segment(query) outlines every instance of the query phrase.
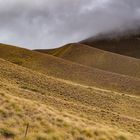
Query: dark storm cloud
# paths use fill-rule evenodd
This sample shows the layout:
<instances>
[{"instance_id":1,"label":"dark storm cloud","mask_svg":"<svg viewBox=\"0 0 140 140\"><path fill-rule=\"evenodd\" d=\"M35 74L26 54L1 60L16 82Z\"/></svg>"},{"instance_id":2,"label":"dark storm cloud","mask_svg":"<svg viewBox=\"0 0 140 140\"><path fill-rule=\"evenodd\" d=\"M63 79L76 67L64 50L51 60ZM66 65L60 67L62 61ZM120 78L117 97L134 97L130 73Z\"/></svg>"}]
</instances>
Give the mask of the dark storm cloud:
<instances>
[{"instance_id":1,"label":"dark storm cloud","mask_svg":"<svg viewBox=\"0 0 140 140\"><path fill-rule=\"evenodd\" d=\"M0 0L0 42L8 43L18 45L25 47L34 48L44 48L57 47L62 45L66 43L78 41L97 34L99 33L108 32L114 30L120 31L124 30L133 29L137 29L140 24L140 0L4 0Z\"/></svg>"}]
</instances>

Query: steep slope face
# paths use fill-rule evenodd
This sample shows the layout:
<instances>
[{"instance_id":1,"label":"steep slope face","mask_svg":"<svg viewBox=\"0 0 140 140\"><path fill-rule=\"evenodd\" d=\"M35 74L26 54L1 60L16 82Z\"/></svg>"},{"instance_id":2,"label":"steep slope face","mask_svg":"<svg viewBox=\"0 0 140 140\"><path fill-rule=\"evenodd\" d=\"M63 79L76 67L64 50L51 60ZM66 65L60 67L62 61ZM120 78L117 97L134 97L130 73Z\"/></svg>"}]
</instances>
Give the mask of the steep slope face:
<instances>
[{"instance_id":1,"label":"steep slope face","mask_svg":"<svg viewBox=\"0 0 140 140\"><path fill-rule=\"evenodd\" d=\"M37 71L51 76L63 79L90 86L93 86L101 88L108 89L115 91L138 95L140 94L140 80L136 78L131 77L117 74L89 67L70 62L56 57L36 52L25 49L4 45L0 45L0 58L2 58L11 62Z\"/></svg>"},{"instance_id":2,"label":"steep slope face","mask_svg":"<svg viewBox=\"0 0 140 140\"><path fill-rule=\"evenodd\" d=\"M64 46L60 48L49 50L36 50L43 53L47 53L64 59L81 64L95 68L98 68L103 70L117 73L131 76L138 78L140 78L140 60L135 58L129 57L124 56L109 52L94 48L86 45L76 43L74 44L69 44Z\"/></svg>"},{"instance_id":3,"label":"steep slope face","mask_svg":"<svg viewBox=\"0 0 140 140\"><path fill-rule=\"evenodd\" d=\"M2 134L7 139L10 137L15 138L13 137L23 138L23 137L27 122L30 124L30 130L28 134L29 139L50 138L50 139L55 136L55 139L65 139L69 140L74 139L83 138L87 140L94 139L101 139L103 138L115 140L122 139L126 139L131 140L134 136L136 140L140 138L139 134L140 124L139 112L140 106L139 101L139 97L124 95L120 93L108 91L80 85L45 75L40 73L11 63L0 58L0 104L1 102L0 111L0 139Z\"/></svg>"},{"instance_id":4,"label":"steep slope face","mask_svg":"<svg viewBox=\"0 0 140 140\"><path fill-rule=\"evenodd\" d=\"M140 59L140 37L138 34L138 36L122 37L123 38L109 39L100 39L100 36L99 39L92 38L82 41L81 43L88 45L104 50L123 55L130 56L135 58Z\"/></svg>"}]
</instances>

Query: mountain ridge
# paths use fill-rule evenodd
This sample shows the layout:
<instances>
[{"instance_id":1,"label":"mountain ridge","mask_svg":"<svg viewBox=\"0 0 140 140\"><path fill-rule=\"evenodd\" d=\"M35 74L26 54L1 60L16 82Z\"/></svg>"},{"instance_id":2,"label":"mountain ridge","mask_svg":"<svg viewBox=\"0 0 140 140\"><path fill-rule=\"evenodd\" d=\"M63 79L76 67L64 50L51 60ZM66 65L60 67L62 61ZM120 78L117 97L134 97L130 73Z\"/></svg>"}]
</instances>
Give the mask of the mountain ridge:
<instances>
[{"instance_id":1,"label":"mountain ridge","mask_svg":"<svg viewBox=\"0 0 140 140\"><path fill-rule=\"evenodd\" d=\"M100 37L100 34L98 38L97 36L97 40L96 37L92 37L88 39L86 39L80 42L80 43L95 47L96 48L103 49L101 50L109 51L115 53L132 57L139 59L140 59L140 37L139 33L138 35L133 35L125 36L114 38L109 38L111 39L104 37ZM103 36L105 36L104 34Z\"/></svg>"}]
</instances>

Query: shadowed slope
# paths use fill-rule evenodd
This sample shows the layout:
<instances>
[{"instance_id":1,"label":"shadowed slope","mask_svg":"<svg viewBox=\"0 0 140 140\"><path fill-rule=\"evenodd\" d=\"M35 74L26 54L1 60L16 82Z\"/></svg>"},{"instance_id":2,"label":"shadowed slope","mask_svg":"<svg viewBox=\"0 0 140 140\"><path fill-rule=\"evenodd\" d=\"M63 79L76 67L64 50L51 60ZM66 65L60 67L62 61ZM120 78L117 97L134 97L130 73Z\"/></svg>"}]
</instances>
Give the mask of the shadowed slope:
<instances>
[{"instance_id":1,"label":"shadowed slope","mask_svg":"<svg viewBox=\"0 0 140 140\"><path fill-rule=\"evenodd\" d=\"M100 37L100 36L96 38L90 38L81 42L82 43L88 45L104 50L120 54L124 55L129 56L140 59L140 35L135 35L137 36L132 36L116 38L114 39L112 38L108 39L104 39L104 37Z\"/></svg>"},{"instance_id":2,"label":"shadowed slope","mask_svg":"<svg viewBox=\"0 0 140 140\"><path fill-rule=\"evenodd\" d=\"M93 87L84 86L48 76L17 65L13 64L2 59L0 59L0 101L1 105L0 112L0 134L2 129L6 127L13 129L17 129L19 131L14 135L19 135L22 137L26 123L29 122L31 126L30 127L30 131L28 135L34 134L39 135L43 132L46 137L52 134L56 134L61 139L65 138L69 140L78 138L78 136L83 137L88 140L93 139L100 138L103 134L108 140L110 136L112 140L118 140L120 136L120 131L124 131L126 134L126 138L131 139L131 135L137 139L139 138L139 130L140 126L139 109L140 109L139 102L139 97L124 95L114 92L97 89ZM102 133L99 131L97 135L93 132L99 129L99 126L102 130ZM72 130L76 129L79 133L73 135ZM115 131L110 132L110 129L115 129ZM89 129L87 131L83 130L87 128ZM107 127L103 127L104 124Z\"/></svg>"},{"instance_id":3,"label":"shadowed slope","mask_svg":"<svg viewBox=\"0 0 140 140\"><path fill-rule=\"evenodd\" d=\"M98 68L103 70L117 73L132 76L138 78L140 78L140 60L130 57L128 57L105 51L91 47L86 45L76 43L74 44L69 44L64 46L60 48L49 50L37 50L40 52L47 53L64 59L81 64L95 68Z\"/></svg>"},{"instance_id":4,"label":"shadowed slope","mask_svg":"<svg viewBox=\"0 0 140 140\"><path fill-rule=\"evenodd\" d=\"M52 56L49 55L36 52L25 49L15 47L6 45L0 45L0 57L13 63L19 64L20 65L45 74L55 77L67 80L86 85L99 87L100 88L109 89L111 90L123 92L131 94L139 95L140 93L140 83L139 79L113 73L104 71L97 69L81 65Z\"/></svg>"}]
</instances>

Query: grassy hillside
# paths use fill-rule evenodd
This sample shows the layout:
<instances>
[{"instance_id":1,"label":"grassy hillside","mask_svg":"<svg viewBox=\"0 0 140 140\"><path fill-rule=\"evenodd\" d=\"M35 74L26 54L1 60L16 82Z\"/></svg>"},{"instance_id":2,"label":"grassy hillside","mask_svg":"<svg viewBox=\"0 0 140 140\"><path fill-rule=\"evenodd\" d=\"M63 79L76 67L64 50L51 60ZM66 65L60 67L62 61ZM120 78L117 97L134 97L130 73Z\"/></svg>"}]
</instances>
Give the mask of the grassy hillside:
<instances>
[{"instance_id":1,"label":"grassy hillside","mask_svg":"<svg viewBox=\"0 0 140 140\"><path fill-rule=\"evenodd\" d=\"M128 77L130 76L121 75L101 70L98 69L85 66L74 63L49 55L25 49L19 48L13 46L3 45L4 44L0 45L0 58L2 58L13 63L26 67L31 69L54 77L59 78L86 85L110 90L115 91L127 93L135 95L139 95L140 93L140 80L136 78Z\"/></svg>"},{"instance_id":2,"label":"grassy hillside","mask_svg":"<svg viewBox=\"0 0 140 140\"><path fill-rule=\"evenodd\" d=\"M90 38L81 42L82 43L88 45L104 50L120 54L133 57L139 59L140 59L140 35L133 35L135 36L120 37L119 39L119 37L112 39L114 38L110 39L112 38L108 39L105 39L99 36L98 38Z\"/></svg>"},{"instance_id":3,"label":"grassy hillside","mask_svg":"<svg viewBox=\"0 0 140 140\"><path fill-rule=\"evenodd\" d=\"M131 140L135 137L136 140L139 140L140 120L139 121L140 111L140 103L139 96L134 96L126 95L122 93L114 92L107 90L100 89L93 87L86 86L78 84L68 81L48 76L32 70L12 63L4 60L0 58L0 105L0 137L4 139L11 139L13 138L19 140L24 138L25 128L29 122L29 130L26 139L35 140L93 140L93 139L100 140Z\"/></svg>"},{"instance_id":4,"label":"grassy hillside","mask_svg":"<svg viewBox=\"0 0 140 140\"><path fill-rule=\"evenodd\" d=\"M60 48L49 50L39 50L37 51L53 55L67 60L81 64L95 68L98 68L103 70L117 73L131 76L138 78L140 78L140 60L129 57L124 56L113 53L112 53L98 49L85 45L74 43L76 44L69 44L64 46Z\"/></svg>"},{"instance_id":5,"label":"grassy hillside","mask_svg":"<svg viewBox=\"0 0 140 140\"><path fill-rule=\"evenodd\" d=\"M21 139L30 140L104 140L132 140L135 136L135 140L139 140L140 136L139 132L140 128L140 79L128 76L105 71L69 61L53 56L25 49L7 45L0 44L0 122L0 139L7 140L23 140ZM29 130L25 139L25 129L29 123ZM65 49L58 54L66 53L69 50Z\"/></svg>"}]
</instances>

